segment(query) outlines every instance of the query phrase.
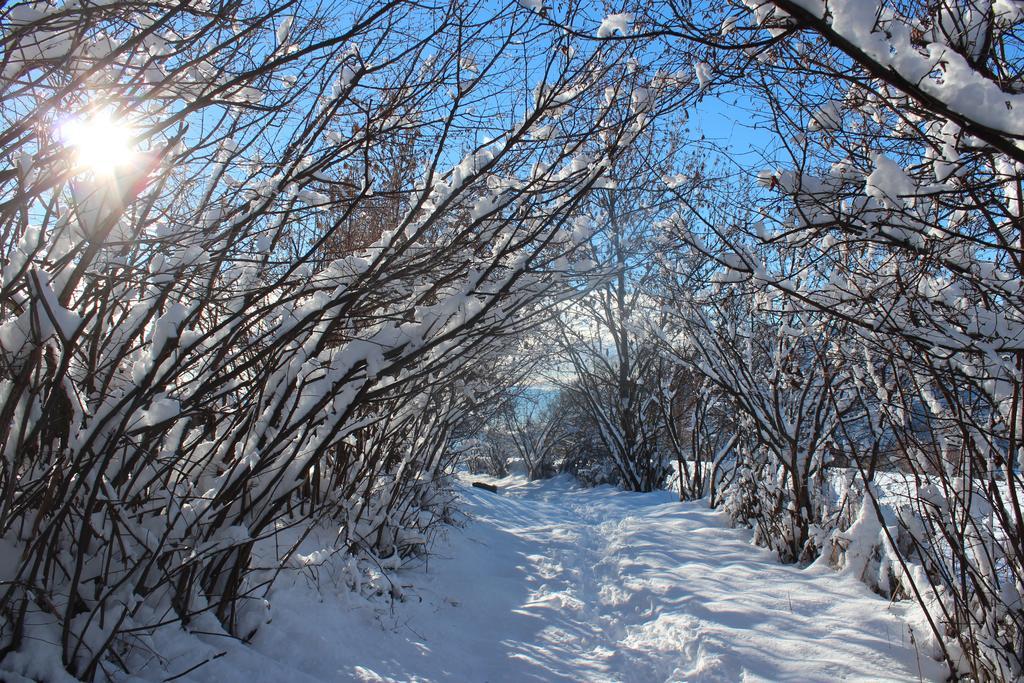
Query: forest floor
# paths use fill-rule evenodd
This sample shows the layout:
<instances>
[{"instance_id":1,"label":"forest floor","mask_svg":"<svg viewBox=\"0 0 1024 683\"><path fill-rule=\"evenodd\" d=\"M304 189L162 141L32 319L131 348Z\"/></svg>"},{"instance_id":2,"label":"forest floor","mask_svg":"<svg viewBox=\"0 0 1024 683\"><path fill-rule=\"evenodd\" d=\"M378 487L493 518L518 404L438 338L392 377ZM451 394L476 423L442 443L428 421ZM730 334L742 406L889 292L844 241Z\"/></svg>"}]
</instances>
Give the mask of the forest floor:
<instances>
[{"instance_id":1,"label":"forest floor","mask_svg":"<svg viewBox=\"0 0 1024 683\"><path fill-rule=\"evenodd\" d=\"M899 681L942 680L943 668L929 657L904 620L911 606L890 603L853 578L826 569L780 565L770 553L752 545L750 531L730 528L727 517L700 502L680 504L672 493L629 494L606 487L584 490L565 477L531 484L520 478L497 479L499 494L472 488L465 476L459 486L468 523L449 530L426 565L396 573L403 598L361 598L328 571L295 573L280 579L271 595L273 618L248 645L207 636L142 680L159 680L216 654L225 653L175 681L260 683L264 681L457 681L461 682L588 681Z\"/></svg>"}]
</instances>

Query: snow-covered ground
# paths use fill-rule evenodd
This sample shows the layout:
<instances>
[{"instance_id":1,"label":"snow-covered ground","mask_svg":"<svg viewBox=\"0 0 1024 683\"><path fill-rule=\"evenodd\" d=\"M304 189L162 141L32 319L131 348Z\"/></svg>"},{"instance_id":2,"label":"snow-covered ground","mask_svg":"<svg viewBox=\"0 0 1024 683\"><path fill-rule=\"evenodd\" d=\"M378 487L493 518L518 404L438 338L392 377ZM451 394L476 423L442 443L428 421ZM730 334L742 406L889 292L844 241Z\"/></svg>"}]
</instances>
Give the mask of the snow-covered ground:
<instances>
[{"instance_id":1,"label":"snow-covered ground","mask_svg":"<svg viewBox=\"0 0 1024 683\"><path fill-rule=\"evenodd\" d=\"M453 528L425 567L398 573L404 600L359 598L329 571L298 572L282 578L272 594L273 618L248 646L211 635L162 667L161 678L222 652L226 653L176 680L218 682L307 681L735 681L940 680L944 670L916 647L898 610L854 579L823 570L780 565L766 552L751 545L747 531L729 528L726 517L699 504L679 504L671 493L629 494L605 487L583 491L565 477L535 484L514 478L499 481L499 495L465 486L461 496L471 520L464 528Z\"/></svg>"}]
</instances>

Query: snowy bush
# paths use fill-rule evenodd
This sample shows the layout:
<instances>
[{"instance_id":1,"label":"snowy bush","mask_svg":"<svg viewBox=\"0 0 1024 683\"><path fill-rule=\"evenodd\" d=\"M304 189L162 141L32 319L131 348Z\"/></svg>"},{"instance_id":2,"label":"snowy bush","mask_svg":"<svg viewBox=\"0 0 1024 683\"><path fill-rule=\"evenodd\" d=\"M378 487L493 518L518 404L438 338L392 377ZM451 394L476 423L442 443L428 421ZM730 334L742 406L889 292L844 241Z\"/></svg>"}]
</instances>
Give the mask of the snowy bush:
<instances>
[{"instance_id":1,"label":"snowy bush","mask_svg":"<svg viewBox=\"0 0 1024 683\"><path fill-rule=\"evenodd\" d=\"M700 41L706 79L733 84L764 108L766 128L775 130L779 152L757 176L761 187L752 197L755 210L736 201L733 221L693 221L686 243L714 260L713 279L724 289L760 291L756 315L778 323L779 353L795 346L785 335L820 348L793 375L771 353L764 356L786 386L759 372L760 362L741 361L742 348L727 349L737 360L723 368L707 362L707 375L721 378L766 444L789 442L796 413L779 422L789 396L808 392L832 416L833 443L842 458L856 469L872 504L837 533L800 526L797 539L831 538L839 564L874 574L873 563L890 563L872 582L920 602L937 648L955 675L966 673L980 680L1011 680L1024 673L1024 547L1024 519L1019 447L1022 429L1021 275L1022 97L1019 80L1022 14L1013 3L766 0L746 3L750 11L738 19L730 6L711 4L705 14L657 8L646 21ZM810 448L796 449L811 469L784 464L787 456L768 447L749 462L738 481L775 493L827 463ZM743 336L726 316L698 322L694 346L699 349ZM825 519L811 498L792 486L792 494L769 504L814 520ZM881 502L874 482L893 474L907 475L900 502ZM884 552L866 551L872 511L885 538ZM771 535L784 540L789 533L783 516Z\"/></svg>"},{"instance_id":2,"label":"snowy bush","mask_svg":"<svg viewBox=\"0 0 1024 683\"><path fill-rule=\"evenodd\" d=\"M570 386L559 390L550 409L562 425L566 438L559 444L557 456L561 473L571 474L582 486L620 485L619 475L613 458L606 448L601 438L600 430L579 393Z\"/></svg>"},{"instance_id":3,"label":"snowy bush","mask_svg":"<svg viewBox=\"0 0 1024 683\"><path fill-rule=\"evenodd\" d=\"M384 560L420 553L431 525L449 515L445 480L458 427L494 391L477 371L500 360L503 342L586 271L566 223L650 112L610 107L594 85L626 49L553 51L561 34L522 8L454 5L433 10L402 2L335 8L336 16L293 3L159 6L131 2L50 4L7 4L0 13L0 156L7 161L0 175L0 420L4 457L0 464L0 666L16 675L47 679L62 667L83 680L113 679L134 648L158 648L149 638L158 625L178 623L248 638L266 615L264 599L275 574L253 573L253 547L292 525L334 523L340 548ZM512 101L509 85L544 77L530 99ZM285 567L295 548L282 547L275 561ZM506 28L526 44L510 49Z\"/></svg>"},{"instance_id":4,"label":"snowy bush","mask_svg":"<svg viewBox=\"0 0 1024 683\"><path fill-rule=\"evenodd\" d=\"M694 288L695 275L680 268L681 262L665 264L672 272L666 275L674 311L669 327L678 333L662 342L680 363L708 383L702 401L707 405L717 398L728 407L718 419L720 451L712 456L717 462L732 450L728 485L722 493L725 507L738 522L753 524L756 541L777 551L783 560L807 562L818 557L821 533L827 532L825 483L826 471L834 455L834 437L852 406L846 395L850 378L839 357L837 343L844 333L842 325L829 325L819 315L791 312L787 300L781 298L773 309L762 308L757 289L739 284L724 285L710 278L701 289ZM728 252L713 251L714 233L702 236L676 220L667 226L683 246L723 262L755 258L752 251L741 252L736 241Z\"/></svg>"}]
</instances>

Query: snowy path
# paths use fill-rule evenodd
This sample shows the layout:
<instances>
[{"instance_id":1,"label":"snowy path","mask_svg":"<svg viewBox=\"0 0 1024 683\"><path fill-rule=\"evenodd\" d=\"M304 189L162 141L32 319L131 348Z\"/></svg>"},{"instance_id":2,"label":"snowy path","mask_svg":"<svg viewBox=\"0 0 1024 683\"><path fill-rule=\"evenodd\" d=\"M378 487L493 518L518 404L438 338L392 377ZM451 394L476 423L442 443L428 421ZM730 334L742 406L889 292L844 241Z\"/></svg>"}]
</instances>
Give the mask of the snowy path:
<instances>
[{"instance_id":1,"label":"snowy path","mask_svg":"<svg viewBox=\"0 0 1024 683\"><path fill-rule=\"evenodd\" d=\"M212 681L491 681L742 681L932 680L941 679L941 668L922 654L919 661L905 625L888 604L854 580L826 572L780 565L767 553L750 545L748 531L729 529L723 516L698 504L679 504L669 492L635 496L605 488L583 491L560 479L535 485L508 479L499 495L467 488L463 495L473 520L465 529L454 529L427 569L404 574L406 601L390 609L384 600L373 604L348 595L320 576L322 599L302 581L279 587L274 597L274 620L257 637L252 648L228 647L226 655L181 680Z\"/></svg>"}]
</instances>

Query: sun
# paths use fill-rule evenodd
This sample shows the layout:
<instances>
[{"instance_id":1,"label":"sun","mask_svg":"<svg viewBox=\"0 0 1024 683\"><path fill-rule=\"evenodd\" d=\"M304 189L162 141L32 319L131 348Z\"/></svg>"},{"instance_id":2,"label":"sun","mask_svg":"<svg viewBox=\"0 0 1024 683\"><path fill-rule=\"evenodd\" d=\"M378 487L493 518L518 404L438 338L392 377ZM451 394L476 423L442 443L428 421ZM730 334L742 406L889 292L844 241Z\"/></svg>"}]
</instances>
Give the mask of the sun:
<instances>
[{"instance_id":1,"label":"sun","mask_svg":"<svg viewBox=\"0 0 1024 683\"><path fill-rule=\"evenodd\" d=\"M132 162L138 153L133 144L133 132L126 122L113 118L108 112L98 111L85 116L71 118L61 126L60 133L63 141L72 151L76 166L83 170L88 170L98 175L112 176Z\"/></svg>"}]
</instances>

